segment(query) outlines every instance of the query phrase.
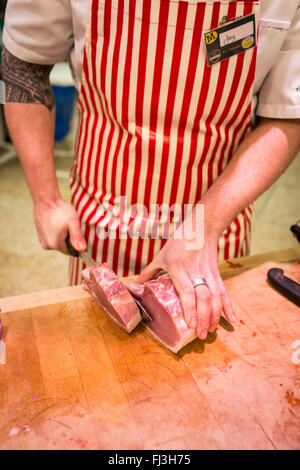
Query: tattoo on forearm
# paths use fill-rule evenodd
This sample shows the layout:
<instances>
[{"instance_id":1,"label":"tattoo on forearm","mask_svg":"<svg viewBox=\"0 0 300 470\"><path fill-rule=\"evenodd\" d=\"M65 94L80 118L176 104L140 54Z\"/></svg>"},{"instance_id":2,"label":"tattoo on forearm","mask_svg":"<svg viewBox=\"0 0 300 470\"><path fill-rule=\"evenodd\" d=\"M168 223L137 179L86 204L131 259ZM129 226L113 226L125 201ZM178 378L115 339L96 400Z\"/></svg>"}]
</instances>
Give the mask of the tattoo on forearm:
<instances>
[{"instance_id":1,"label":"tattoo on forearm","mask_svg":"<svg viewBox=\"0 0 300 470\"><path fill-rule=\"evenodd\" d=\"M45 106L51 111L55 105L55 100L52 88L49 79L49 75L54 65L42 65L26 62L21 60L12 54L3 46L2 57L2 78L6 86L6 102L33 103L46 105Z\"/></svg>"}]
</instances>

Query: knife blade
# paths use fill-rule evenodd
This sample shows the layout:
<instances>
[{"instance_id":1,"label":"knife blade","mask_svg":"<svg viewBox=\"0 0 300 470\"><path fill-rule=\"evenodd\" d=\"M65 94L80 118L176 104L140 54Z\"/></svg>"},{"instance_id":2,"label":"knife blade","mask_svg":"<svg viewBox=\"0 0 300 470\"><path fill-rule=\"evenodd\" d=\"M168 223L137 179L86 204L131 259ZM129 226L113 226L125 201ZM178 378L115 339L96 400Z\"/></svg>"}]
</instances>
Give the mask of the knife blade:
<instances>
[{"instance_id":1,"label":"knife blade","mask_svg":"<svg viewBox=\"0 0 300 470\"><path fill-rule=\"evenodd\" d=\"M68 235L65 241L68 250L70 255L76 257L80 257L85 264L90 267L90 266L94 266L98 264L87 252L88 251L79 251L75 249L71 243L69 235ZM135 299L133 299L135 302L139 310L142 317L143 321L147 322L151 321L151 318L147 312L143 307L140 302L139 302Z\"/></svg>"},{"instance_id":2,"label":"knife blade","mask_svg":"<svg viewBox=\"0 0 300 470\"><path fill-rule=\"evenodd\" d=\"M97 265L97 262L86 252L88 251L77 251L73 246L71 243L69 235L68 235L65 241L70 255L76 257L80 257L84 263L88 266L93 266Z\"/></svg>"}]
</instances>

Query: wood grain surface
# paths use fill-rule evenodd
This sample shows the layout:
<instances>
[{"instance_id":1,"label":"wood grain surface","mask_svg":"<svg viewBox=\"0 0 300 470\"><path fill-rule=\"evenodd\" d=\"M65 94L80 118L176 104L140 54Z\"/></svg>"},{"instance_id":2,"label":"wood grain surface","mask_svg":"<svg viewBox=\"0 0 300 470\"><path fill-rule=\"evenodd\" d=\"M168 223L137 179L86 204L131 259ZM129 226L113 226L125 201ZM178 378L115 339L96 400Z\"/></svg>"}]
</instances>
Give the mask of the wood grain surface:
<instances>
[{"instance_id":1,"label":"wood grain surface","mask_svg":"<svg viewBox=\"0 0 300 470\"><path fill-rule=\"evenodd\" d=\"M266 281L267 270L271 267L282 267L287 275L300 283L300 264L295 262L282 264L269 262L225 279L238 319L233 331L220 327L204 341L197 339L177 354L173 354L153 339L142 324L130 336L118 328L90 296L12 311L5 308L5 299L0 300L6 347L6 365L0 365L0 449L300 449L300 350L300 309L271 288Z\"/></svg>"}]
</instances>

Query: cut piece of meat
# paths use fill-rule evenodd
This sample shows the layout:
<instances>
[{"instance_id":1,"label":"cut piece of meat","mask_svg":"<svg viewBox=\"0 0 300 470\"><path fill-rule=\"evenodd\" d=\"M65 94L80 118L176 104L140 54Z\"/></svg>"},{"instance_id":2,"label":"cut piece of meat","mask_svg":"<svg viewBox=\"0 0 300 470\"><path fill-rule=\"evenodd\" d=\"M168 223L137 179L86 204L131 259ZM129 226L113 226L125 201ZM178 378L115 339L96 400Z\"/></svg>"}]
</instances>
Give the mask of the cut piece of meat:
<instances>
[{"instance_id":1,"label":"cut piece of meat","mask_svg":"<svg viewBox=\"0 0 300 470\"><path fill-rule=\"evenodd\" d=\"M142 305L148 313L151 319L145 326L162 344L175 353L197 337L196 330L189 327L185 321L183 311L178 294L168 274L165 273L157 278L149 281L144 284L133 283L127 286L132 294Z\"/></svg>"},{"instance_id":2,"label":"cut piece of meat","mask_svg":"<svg viewBox=\"0 0 300 470\"><path fill-rule=\"evenodd\" d=\"M86 268L82 272L82 285L100 304L117 324L128 333L132 331L142 319L139 309L129 291L112 270L107 263L104 263L99 265Z\"/></svg>"}]
</instances>

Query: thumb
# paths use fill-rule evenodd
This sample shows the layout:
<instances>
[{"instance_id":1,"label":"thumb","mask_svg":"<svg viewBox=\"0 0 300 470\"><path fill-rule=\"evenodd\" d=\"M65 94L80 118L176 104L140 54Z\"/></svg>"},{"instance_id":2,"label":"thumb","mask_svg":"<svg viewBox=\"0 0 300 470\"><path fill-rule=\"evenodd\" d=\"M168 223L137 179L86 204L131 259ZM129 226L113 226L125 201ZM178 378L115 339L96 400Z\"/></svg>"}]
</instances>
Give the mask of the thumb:
<instances>
[{"instance_id":1,"label":"thumb","mask_svg":"<svg viewBox=\"0 0 300 470\"><path fill-rule=\"evenodd\" d=\"M159 272L160 270L161 269L152 262L147 267L143 269L138 278L137 282L139 283L143 283L149 280L154 278L158 271Z\"/></svg>"},{"instance_id":2,"label":"thumb","mask_svg":"<svg viewBox=\"0 0 300 470\"><path fill-rule=\"evenodd\" d=\"M81 231L81 229L79 219L73 218L75 219L71 219L68 223L68 227L70 239L71 243L76 250L80 251L84 251L87 247L86 242Z\"/></svg>"}]
</instances>

